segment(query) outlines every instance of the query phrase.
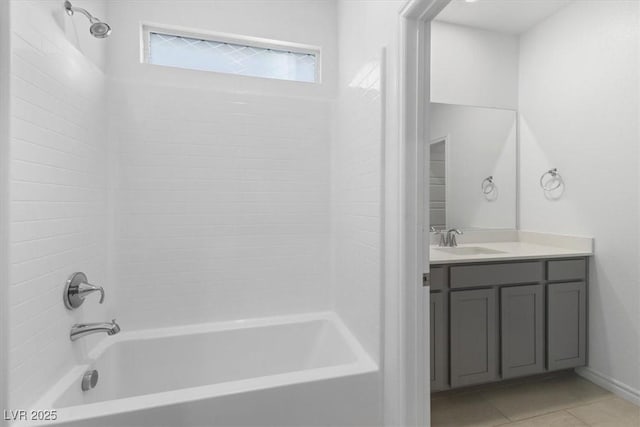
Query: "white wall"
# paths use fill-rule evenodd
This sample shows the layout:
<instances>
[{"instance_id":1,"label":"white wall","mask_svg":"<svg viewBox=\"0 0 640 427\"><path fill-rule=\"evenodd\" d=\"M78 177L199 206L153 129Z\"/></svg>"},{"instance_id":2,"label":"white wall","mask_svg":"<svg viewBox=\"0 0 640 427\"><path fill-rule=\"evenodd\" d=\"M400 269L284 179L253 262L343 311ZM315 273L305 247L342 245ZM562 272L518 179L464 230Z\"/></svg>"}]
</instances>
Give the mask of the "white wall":
<instances>
[{"instance_id":1,"label":"white wall","mask_svg":"<svg viewBox=\"0 0 640 427\"><path fill-rule=\"evenodd\" d=\"M511 109L518 109L518 36L487 31L437 21L432 23L431 82L431 102Z\"/></svg>"},{"instance_id":2,"label":"white wall","mask_svg":"<svg viewBox=\"0 0 640 427\"><path fill-rule=\"evenodd\" d=\"M104 161L106 153L104 94L104 75L100 68L82 52L83 44L68 35L77 33L89 38L86 19L66 17L60 2L16 1L12 3L11 125L10 186L11 198L10 295L9 332L10 336L9 367L10 408L24 408L67 369L85 356L90 340L71 344L68 331L74 322L107 320L107 312L94 301L87 302L81 309L71 312L62 304L62 291L68 276L75 271L85 271L91 280L101 283L107 282L106 261L106 169ZM92 9L104 8L104 2L78 2ZM107 302L112 295L107 286Z\"/></svg>"},{"instance_id":3,"label":"white wall","mask_svg":"<svg viewBox=\"0 0 640 427\"><path fill-rule=\"evenodd\" d=\"M446 163L448 168L447 177L447 226L468 229L514 229L516 224L516 115L514 111L431 103L431 141L447 136ZM493 176L497 191L485 196L480 185L487 176ZM425 199L425 212L427 211L429 199ZM434 192L439 189L431 188Z\"/></svg>"},{"instance_id":4,"label":"white wall","mask_svg":"<svg viewBox=\"0 0 640 427\"><path fill-rule=\"evenodd\" d=\"M520 51L521 173L521 220L523 230L529 230L594 236L596 248L590 270L589 319L589 367L604 376L616 380L640 394L640 297L638 199L639 175L638 81L640 74L638 59L638 16L640 3L608 0L572 3L522 36ZM550 167L557 167L566 181L566 191L560 200L547 200L538 184L539 176Z\"/></svg>"},{"instance_id":5,"label":"white wall","mask_svg":"<svg viewBox=\"0 0 640 427\"><path fill-rule=\"evenodd\" d=\"M180 2L179 13L175 2L160 2L152 8L145 2L111 2L109 15L114 27L111 57L110 137L115 155L116 269L118 276L118 315L124 328L132 328L324 310L331 308L330 237L330 195L331 97L335 87L336 47L336 9L333 0L291 2L275 1L253 2ZM322 46L324 78L320 85L251 78L139 64L139 21L148 21Z\"/></svg>"}]
</instances>

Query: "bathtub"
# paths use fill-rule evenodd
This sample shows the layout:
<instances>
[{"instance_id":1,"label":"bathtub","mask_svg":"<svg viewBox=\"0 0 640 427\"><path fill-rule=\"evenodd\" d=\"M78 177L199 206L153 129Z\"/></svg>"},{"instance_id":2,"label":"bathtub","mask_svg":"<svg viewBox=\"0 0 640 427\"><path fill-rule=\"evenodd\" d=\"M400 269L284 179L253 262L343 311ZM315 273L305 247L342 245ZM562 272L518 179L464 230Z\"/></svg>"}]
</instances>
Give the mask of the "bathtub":
<instances>
[{"instance_id":1,"label":"bathtub","mask_svg":"<svg viewBox=\"0 0 640 427\"><path fill-rule=\"evenodd\" d=\"M34 410L55 409L57 421L20 423L16 425L102 426L106 427L153 426L187 427L192 426L314 426L381 425L380 377L378 367L334 312L301 315L124 332L104 339L88 354L88 363L73 368L34 405ZM100 377L96 388L85 392L81 390L81 377L88 369L97 369Z\"/></svg>"}]
</instances>

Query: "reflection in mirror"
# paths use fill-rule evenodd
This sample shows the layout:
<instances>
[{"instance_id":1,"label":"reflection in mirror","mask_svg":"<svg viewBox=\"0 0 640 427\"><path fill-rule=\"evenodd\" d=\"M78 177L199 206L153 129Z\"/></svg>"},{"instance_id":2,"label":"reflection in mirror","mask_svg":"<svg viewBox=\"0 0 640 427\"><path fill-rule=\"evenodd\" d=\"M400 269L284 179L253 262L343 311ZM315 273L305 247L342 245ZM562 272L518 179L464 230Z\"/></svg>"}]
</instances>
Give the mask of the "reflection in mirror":
<instances>
[{"instance_id":1,"label":"reflection in mirror","mask_svg":"<svg viewBox=\"0 0 640 427\"><path fill-rule=\"evenodd\" d=\"M430 203L429 207L430 211L430 226L438 229L442 229L446 228L446 137L440 139L432 140L430 146Z\"/></svg>"},{"instance_id":2,"label":"reflection in mirror","mask_svg":"<svg viewBox=\"0 0 640 427\"><path fill-rule=\"evenodd\" d=\"M517 134L516 129L516 112L511 110L431 103L431 140L430 149L425 151L429 156L430 170L428 208L431 226L436 228L491 229L516 229Z\"/></svg>"}]
</instances>

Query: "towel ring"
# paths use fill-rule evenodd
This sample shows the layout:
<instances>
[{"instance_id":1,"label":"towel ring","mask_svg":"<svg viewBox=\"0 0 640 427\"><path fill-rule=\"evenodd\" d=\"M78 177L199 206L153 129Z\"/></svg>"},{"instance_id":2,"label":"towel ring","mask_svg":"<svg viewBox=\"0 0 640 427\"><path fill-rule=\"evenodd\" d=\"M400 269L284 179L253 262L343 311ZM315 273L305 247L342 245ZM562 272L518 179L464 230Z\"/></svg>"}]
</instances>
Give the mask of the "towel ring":
<instances>
[{"instance_id":1,"label":"towel ring","mask_svg":"<svg viewBox=\"0 0 640 427\"><path fill-rule=\"evenodd\" d=\"M558 189L562 184L562 178L557 169L558 168L554 168L549 170L543 174L540 179L540 184L541 188L545 191L552 191ZM545 182L545 178L548 174L551 178ZM548 185L554 181L555 185Z\"/></svg>"},{"instance_id":2,"label":"towel ring","mask_svg":"<svg viewBox=\"0 0 640 427\"><path fill-rule=\"evenodd\" d=\"M487 195L491 193L495 190L495 185L493 176L489 176L482 181L481 187L483 194Z\"/></svg>"}]
</instances>

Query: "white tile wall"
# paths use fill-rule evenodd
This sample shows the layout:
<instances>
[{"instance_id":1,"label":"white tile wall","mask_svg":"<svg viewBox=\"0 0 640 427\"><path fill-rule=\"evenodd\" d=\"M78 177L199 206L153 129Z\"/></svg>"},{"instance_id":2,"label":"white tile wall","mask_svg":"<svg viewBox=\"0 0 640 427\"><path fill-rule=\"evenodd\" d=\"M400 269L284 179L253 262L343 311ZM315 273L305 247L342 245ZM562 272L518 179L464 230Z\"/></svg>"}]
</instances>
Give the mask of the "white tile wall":
<instances>
[{"instance_id":1,"label":"white tile wall","mask_svg":"<svg viewBox=\"0 0 640 427\"><path fill-rule=\"evenodd\" d=\"M379 359L381 277L381 185L382 139L380 81L381 64L379 58L374 58L363 67L365 77L357 84L342 91L337 104L337 129L333 153L333 247L335 303L337 310L374 358Z\"/></svg>"},{"instance_id":2,"label":"white tile wall","mask_svg":"<svg viewBox=\"0 0 640 427\"><path fill-rule=\"evenodd\" d=\"M9 368L10 408L23 408L30 403L68 368L85 354L87 342L72 344L68 337L70 325L77 321L104 320L105 312L93 300L74 313L66 310L62 302L62 291L67 277L76 270L84 270L93 281L102 282L106 279L106 145L103 102L104 94L104 76L101 70L83 56L67 39L45 3L12 2L11 127L10 187L11 201Z\"/></svg>"},{"instance_id":3,"label":"white tile wall","mask_svg":"<svg viewBox=\"0 0 640 427\"><path fill-rule=\"evenodd\" d=\"M9 276L8 272L9 220L8 180L9 176L9 110L10 100L9 96L10 86L10 81L9 77L10 71L8 58L10 58L10 2L0 2L0 326L0 365L0 407L8 408L7 402L8 390L7 361L8 333L6 326L8 322L8 310ZM5 426L4 421L0 421L0 426Z\"/></svg>"},{"instance_id":4,"label":"white tile wall","mask_svg":"<svg viewBox=\"0 0 640 427\"><path fill-rule=\"evenodd\" d=\"M205 90L184 85L150 84L136 80L111 80L106 93L104 75L86 55L87 44L69 43L70 28L59 28L56 2L19 2L12 18L16 28L13 36L11 174L11 280L10 369L11 407L25 407L71 366L81 360L98 336L72 344L68 340L69 326L78 321L101 321L116 316L123 329L231 319L336 308L375 357L379 354L380 314L380 241L381 119L379 42L353 71L347 67L348 85L336 111L330 98L331 84L310 98L310 90L299 91L302 97L250 94L234 86ZM62 287L69 274L83 269L92 280L107 285L107 308L90 301L76 312L66 311L61 302ZM335 112L340 118L340 138L331 144ZM284 90L289 96L299 93L293 85ZM331 243L332 221L336 239Z\"/></svg>"},{"instance_id":5,"label":"white tile wall","mask_svg":"<svg viewBox=\"0 0 640 427\"><path fill-rule=\"evenodd\" d=\"M116 83L113 99L112 135L117 153L117 232L118 311L124 327L133 328L146 326L256 317L275 314L327 309L330 304L329 222L330 172L330 104L326 101L163 87L153 85Z\"/></svg>"},{"instance_id":6,"label":"white tile wall","mask_svg":"<svg viewBox=\"0 0 640 427\"><path fill-rule=\"evenodd\" d=\"M383 125L383 77L385 64L383 54L383 33L371 38L371 31L386 13L393 17L394 10L385 10L385 4L372 5L342 0L339 4L339 31L340 61L339 94L336 105L336 126L332 155L333 207L333 254L334 272L333 283L335 307L337 311L375 360L380 361L382 258L381 239L382 229L381 206L382 201Z\"/></svg>"}]
</instances>

